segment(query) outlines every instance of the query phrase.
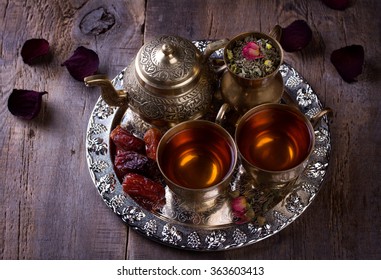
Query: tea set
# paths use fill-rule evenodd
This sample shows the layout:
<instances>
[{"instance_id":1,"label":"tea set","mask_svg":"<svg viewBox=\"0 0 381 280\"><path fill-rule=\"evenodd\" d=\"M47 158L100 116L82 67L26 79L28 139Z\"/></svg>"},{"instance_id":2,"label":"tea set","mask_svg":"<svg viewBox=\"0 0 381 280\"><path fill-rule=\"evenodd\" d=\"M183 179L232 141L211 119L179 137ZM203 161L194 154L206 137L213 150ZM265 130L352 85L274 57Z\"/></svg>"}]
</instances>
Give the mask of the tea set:
<instances>
[{"instance_id":1,"label":"tea set","mask_svg":"<svg viewBox=\"0 0 381 280\"><path fill-rule=\"evenodd\" d=\"M102 99L110 106L128 107L144 121L165 131L164 135L158 145L157 164L168 186L172 192L188 201L204 202L224 195L228 188L238 161L252 178L255 187L261 189L281 189L296 180L306 167L315 144L314 126L330 109L324 109L310 119L292 105L280 104L284 90L284 82L278 70L283 62L283 50L279 43L279 29L275 27L269 35L259 32L245 32L230 40L224 39L210 43L202 54L191 41L177 36L162 36L143 45L132 62L126 69L123 78L123 89L115 89L111 81L104 75L87 76L84 81L87 86L100 86ZM280 62L270 74L254 79L242 78L227 66L228 52L236 41L243 40L249 36L266 40L279 54ZM212 105L215 93L219 90L222 97L222 105L217 110L214 122L203 119ZM233 124L235 128L234 137L223 127L227 114L231 110L239 115L239 119ZM224 47L223 59L225 65L217 70L212 66L210 57L212 53ZM188 174L200 178L204 175L208 178L194 181L195 186L189 186L190 178L185 182L181 180L181 171L185 179ZM168 164L168 156L173 160Z\"/></svg>"}]
</instances>

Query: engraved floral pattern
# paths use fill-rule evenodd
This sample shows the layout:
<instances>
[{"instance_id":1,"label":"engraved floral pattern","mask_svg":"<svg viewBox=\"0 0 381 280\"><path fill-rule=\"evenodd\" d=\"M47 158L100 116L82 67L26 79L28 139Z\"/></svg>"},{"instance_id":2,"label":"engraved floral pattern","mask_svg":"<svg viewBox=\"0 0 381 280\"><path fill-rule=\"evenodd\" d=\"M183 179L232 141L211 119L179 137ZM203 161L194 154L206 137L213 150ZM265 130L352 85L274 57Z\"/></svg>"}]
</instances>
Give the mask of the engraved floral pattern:
<instances>
[{"instance_id":1,"label":"engraved floral pattern","mask_svg":"<svg viewBox=\"0 0 381 280\"><path fill-rule=\"evenodd\" d=\"M286 80L285 85L286 87L295 88L299 86L303 81L303 79L294 71L296 70L292 70L293 75L289 76L290 77Z\"/></svg>"},{"instance_id":2,"label":"engraved floral pattern","mask_svg":"<svg viewBox=\"0 0 381 280\"><path fill-rule=\"evenodd\" d=\"M314 151L312 152L316 155L320 157L324 157L328 154L329 150L329 146L318 146L320 147L315 147Z\"/></svg>"},{"instance_id":3,"label":"engraved floral pattern","mask_svg":"<svg viewBox=\"0 0 381 280\"><path fill-rule=\"evenodd\" d=\"M150 221L146 222L143 228L143 229L147 236L152 236L156 234L157 230L157 225L156 220L148 220Z\"/></svg>"},{"instance_id":4,"label":"engraved floral pattern","mask_svg":"<svg viewBox=\"0 0 381 280\"><path fill-rule=\"evenodd\" d=\"M270 235L273 234L274 231L272 229L272 225L268 223L267 223L263 225L262 228L261 233L261 237L265 237Z\"/></svg>"},{"instance_id":5,"label":"engraved floral pattern","mask_svg":"<svg viewBox=\"0 0 381 280\"><path fill-rule=\"evenodd\" d=\"M314 108L313 108L309 110L304 114L310 119L317 115L321 110L321 109L316 107Z\"/></svg>"},{"instance_id":6,"label":"engraved floral pattern","mask_svg":"<svg viewBox=\"0 0 381 280\"><path fill-rule=\"evenodd\" d=\"M260 239L267 236L271 235L273 232L271 228L271 225L267 223L262 226L254 225L256 224L249 223L248 226L248 228L250 232L254 237L256 239Z\"/></svg>"},{"instance_id":7,"label":"engraved floral pattern","mask_svg":"<svg viewBox=\"0 0 381 280\"><path fill-rule=\"evenodd\" d=\"M98 192L99 192L101 196L104 196L106 194L107 194L111 193L115 191L115 188L116 180L113 174L106 174L106 175L100 178L99 181L96 186L97 186Z\"/></svg>"},{"instance_id":8,"label":"engraved floral pattern","mask_svg":"<svg viewBox=\"0 0 381 280\"><path fill-rule=\"evenodd\" d=\"M291 213L295 214L299 214L303 211L304 205L303 205L301 197L296 194L292 194L287 198L286 203L286 209Z\"/></svg>"},{"instance_id":9,"label":"engraved floral pattern","mask_svg":"<svg viewBox=\"0 0 381 280\"><path fill-rule=\"evenodd\" d=\"M105 125L98 123L96 123L92 122L91 125L88 130L88 134L93 135L102 133L107 131L107 127Z\"/></svg>"},{"instance_id":10,"label":"engraved floral pattern","mask_svg":"<svg viewBox=\"0 0 381 280\"><path fill-rule=\"evenodd\" d=\"M95 173L100 173L104 171L108 166L109 168L109 164L105 161L101 160L97 161L96 161L90 164L89 168Z\"/></svg>"},{"instance_id":11,"label":"engraved floral pattern","mask_svg":"<svg viewBox=\"0 0 381 280\"><path fill-rule=\"evenodd\" d=\"M307 182L303 182L301 185L301 187L304 191L310 195L310 199L311 198L318 192L318 188L317 186Z\"/></svg>"},{"instance_id":12,"label":"engraved floral pattern","mask_svg":"<svg viewBox=\"0 0 381 280\"><path fill-rule=\"evenodd\" d=\"M246 243L247 239L247 235L239 229L238 228L234 230L233 235L234 244L239 245Z\"/></svg>"},{"instance_id":13,"label":"engraved floral pattern","mask_svg":"<svg viewBox=\"0 0 381 280\"><path fill-rule=\"evenodd\" d=\"M111 116L115 112L116 108L116 107L109 106L105 101L101 99L96 105L94 110L93 113L94 117L96 117L100 119L105 119Z\"/></svg>"},{"instance_id":14,"label":"engraved floral pattern","mask_svg":"<svg viewBox=\"0 0 381 280\"><path fill-rule=\"evenodd\" d=\"M226 240L226 233L222 231L214 231L206 237L205 241L208 249L218 249L218 248L223 246L223 244Z\"/></svg>"},{"instance_id":15,"label":"engraved floral pattern","mask_svg":"<svg viewBox=\"0 0 381 280\"><path fill-rule=\"evenodd\" d=\"M261 236L262 228L252 223L248 223L248 228L249 232L253 235L254 239L258 239Z\"/></svg>"},{"instance_id":16,"label":"engraved floral pattern","mask_svg":"<svg viewBox=\"0 0 381 280\"><path fill-rule=\"evenodd\" d=\"M274 220L276 221L277 225L278 228L283 226L288 222L288 218L282 213L278 211L274 211L273 214Z\"/></svg>"},{"instance_id":17,"label":"engraved floral pattern","mask_svg":"<svg viewBox=\"0 0 381 280\"><path fill-rule=\"evenodd\" d=\"M97 155L104 155L108 153L108 146L104 141L102 138L98 137L93 139L88 139L87 142L88 151Z\"/></svg>"},{"instance_id":18,"label":"engraved floral pattern","mask_svg":"<svg viewBox=\"0 0 381 280\"><path fill-rule=\"evenodd\" d=\"M324 129L326 128L321 127L320 126L316 132L315 130L315 137L317 142L328 142L329 140L329 134L328 130Z\"/></svg>"},{"instance_id":19,"label":"engraved floral pattern","mask_svg":"<svg viewBox=\"0 0 381 280\"><path fill-rule=\"evenodd\" d=\"M304 88L302 88L297 91L297 95L296 99L299 105L299 106L304 107L308 107L308 106L317 102L317 97L315 93L313 92L312 88L308 85Z\"/></svg>"},{"instance_id":20,"label":"engraved floral pattern","mask_svg":"<svg viewBox=\"0 0 381 280\"><path fill-rule=\"evenodd\" d=\"M326 170L328 166L328 163L315 162L307 166L306 173L307 176L311 178L321 178L325 176Z\"/></svg>"},{"instance_id":21,"label":"engraved floral pattern","mask_svg":"<svg viewBox=\"0 0 381 280\"><path fill-rule=\"evenodd\" d=\"M154 78L157 82L164 81L178 81L187 76L192 69L195 63L196 63L197 55L195 46L190 42L175 36L163 36L143 46L139 60L141 67L151 78ZM156 58L162 56L157 52L162 52L162 46L165 44L170 45L175 47L181 49L181 52L176 52L176 49L173 50L177 59L178 63L164 64Z\"/></svg>"},{"instance_id":22,"label":"engraved floral pattern","mask_svg":"<svg viewBox=\"0 0 381 280\"><path fill-rule=\"evenodd\" d=\"M181 232L177 230L175 226L171 226L170 224L166 224L163 228L162 234L163 236L163 241L175 245L182 240L182 234Z\"/></svg>"},{"instance_id":23,"label":"engraved floral pattern","mask_svg":"<svg viewBox=\"0 0 381 280\"><path fill-rule=\"evenodd\" d=\"M121 213L122 219L122 220L126 222L133 223L137 221L139 221L146 216L143 211L139 208L131 206L124 208Z\"/></svg>"},{"instance_id":24,"label":"engraved floral pattern","mask_svg":"<svg viewBox=\"0 0 381 280\"><path fill-rule=\"evenodd\" d=\"M199 248L199 247L201 244L200 238L197 232L194 231L189 234L187 238L187 245L191 248L196 249L194 248Z\"/></svg>"},{"instance_id":25,"label":"engraved floral pattern","mask_svg":"<svg viewBox=\"0 0 381 280\"><path fill-rule=\"evenodd\" d=\"M127 198L123 195L119 194L111 198L109 202L108 206L113 209L113 210L116 214L120 215L126 199Z\"/></svg>"},{"instance_id":26,"label":"engraved floral pattern","mask_svg":"<svg viewBox=\"0 0 381 280\"><path fill-rule=\"evenodd\" d=\"M126 75L126 87L130 89L129 93L130 99L128 105L141 115L150 120L164 120L170 122L177 122L186 120L198 113L207 111L211 102L212 96L211 94L213 85L207 79L206 75L202 75L196 86L192 90L185 95L181 95L170 99L164 99L145 91L138 83L138 82L134 76ZM130 67L128 71L132 71Z\"/></svg>"}]
</instances>

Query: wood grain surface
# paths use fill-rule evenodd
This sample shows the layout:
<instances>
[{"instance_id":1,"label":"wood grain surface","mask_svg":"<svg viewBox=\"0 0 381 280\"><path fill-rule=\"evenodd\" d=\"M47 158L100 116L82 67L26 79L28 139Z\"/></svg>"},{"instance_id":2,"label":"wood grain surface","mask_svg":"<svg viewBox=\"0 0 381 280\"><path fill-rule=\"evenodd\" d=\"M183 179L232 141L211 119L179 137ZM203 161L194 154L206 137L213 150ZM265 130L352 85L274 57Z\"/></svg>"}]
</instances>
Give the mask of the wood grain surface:
<instances>
[{"instance_id":1,"label":"wood grain surface","mask_svg":"<svg viewBox=\"0 0 381 280\"><path fill-rule=\"evenodd\" d=\"M343 11L332 10L319 1L239 0L235 1L219 0L176 1L132 0L86 1L0 0L0 195L0 259L381 259L381 182L381 85L380 66L381 2L376 0L351 1L351 6ZM156 243L135 232L107 207L95 189L88 171L85 155L85 135L89 116L99 96L99 89L85 87L83 83L75 81L61 65L79 45L97 51L101 62L99 71L113 77L129 64L144 42L162 34L175 34L192 40L228 38L245 31L256 30L267 32L276 24L286 26L296 19L306 20L313 31L313 41L301 52L285 53L285 60L298 70L309 82L324 104L334 110L331 127L332 149L329 170L320 192L310 207L294 222L279 233L259 243L229 251L204 253L179 250ZM364 69L357 82L349 84L343 81L330 61L330 54L336 49L353 44L363 45L365 52ZM8 97L14 88L49 92L43 98L42 109L37 118L31 121L24 121L10 114L7 107ZM30 67L23 62L20 53L23 43L30 38L44 38L49 41L52 51L52 61Z\"/></svg>"}]
</instances>

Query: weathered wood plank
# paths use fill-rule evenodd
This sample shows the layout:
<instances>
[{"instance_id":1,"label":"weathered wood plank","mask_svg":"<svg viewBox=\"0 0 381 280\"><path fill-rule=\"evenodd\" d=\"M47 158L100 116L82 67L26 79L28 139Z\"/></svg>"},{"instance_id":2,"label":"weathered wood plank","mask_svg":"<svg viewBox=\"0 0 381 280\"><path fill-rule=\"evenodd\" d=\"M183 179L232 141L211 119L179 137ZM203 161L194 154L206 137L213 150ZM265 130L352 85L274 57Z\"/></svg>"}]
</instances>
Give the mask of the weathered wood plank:
<instances>
[{"instance_id":1,"label":"weathered wood plank","mask_svg":"<svg viewBox=\"0 0 381 280\"><path fill-rule=\"evenodd\" d=\"M2 4L4 13L1 18L1 25L6 27L0 32L3 38L1 72L1 125L1 189L0 258L7 259L119 259L124 258L128 233L127 227L104 204L91 181L87 168L85 154L85 135L88 119L95 103L99 96L99 89L88 89L81 83L74 80L60 64L70 56L76 47L82 45L97 52L101 60L100 71L114 77L124 66L141 45L142 37L141 28L144 22L144 1L110 1L106 4L100 1L70 3L59 1L40 1L32 3L21 1ZM20 120L11 115L6 108L7 100L12 88L23 88L50 92L44 99L42 110L38 118L30 122ZM51 44L53 59L50 63L31 67L23 63L19 55L23 42L34 37L47 39ZM85 15L101 6L115 17L115 25L108 31L98 35L84 35L79 28L79 24Z\"/></svg>"}]
</instances>

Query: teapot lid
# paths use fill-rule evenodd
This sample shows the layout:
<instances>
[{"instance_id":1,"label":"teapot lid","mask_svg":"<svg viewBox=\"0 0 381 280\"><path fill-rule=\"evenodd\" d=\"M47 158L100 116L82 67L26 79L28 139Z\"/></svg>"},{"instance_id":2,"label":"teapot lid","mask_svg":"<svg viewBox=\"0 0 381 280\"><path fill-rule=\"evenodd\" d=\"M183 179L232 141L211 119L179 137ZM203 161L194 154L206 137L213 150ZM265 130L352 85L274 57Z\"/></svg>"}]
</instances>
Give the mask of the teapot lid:
<instances>
[{"instance_id":1,"label":"teapot lid","mask_svg":"<svg viewBox=\"0 0 381 280\"><path fill-rule=\"evenodd\" d=\"M187 91L198 81L198 77L201 70L202 56L200 52L191 41L176 36L162 36L146 44L140 49L135 62L135 68L140 84L152 92L161 93L170 93L175 94Z\"/></svg>"}]
</instances>

